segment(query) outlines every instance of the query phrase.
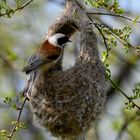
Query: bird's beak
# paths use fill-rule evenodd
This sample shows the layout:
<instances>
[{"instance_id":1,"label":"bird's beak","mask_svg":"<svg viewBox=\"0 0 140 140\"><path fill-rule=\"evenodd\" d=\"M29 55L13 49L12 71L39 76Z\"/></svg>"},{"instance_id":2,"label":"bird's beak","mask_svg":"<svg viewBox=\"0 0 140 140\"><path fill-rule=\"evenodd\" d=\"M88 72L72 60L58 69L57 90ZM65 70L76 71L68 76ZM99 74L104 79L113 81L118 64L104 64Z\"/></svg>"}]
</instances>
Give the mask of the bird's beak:
<instances>
[{"instance_id":1,"label":"bird's beak","mask_svg":"<svg viewBox=\"0 0 140 140\"><path fill-rule=\"evenodd\" d=\"M68 42L72 42L73 41L69 39Z\"/></svg>"}]
</instances>

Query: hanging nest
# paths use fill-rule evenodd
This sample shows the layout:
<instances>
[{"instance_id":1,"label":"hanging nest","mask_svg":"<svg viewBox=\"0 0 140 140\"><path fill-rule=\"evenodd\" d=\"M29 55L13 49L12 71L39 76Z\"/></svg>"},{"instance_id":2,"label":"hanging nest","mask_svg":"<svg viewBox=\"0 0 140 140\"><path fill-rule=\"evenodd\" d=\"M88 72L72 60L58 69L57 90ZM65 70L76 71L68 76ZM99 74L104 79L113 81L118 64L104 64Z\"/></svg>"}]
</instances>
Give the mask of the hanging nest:
<instances>
[{"instance_id":1,"label":"hanging nest","mask_svg":"<svg viewBox=\"0 0 140 140\"><path fill-rule=\"evenodd\" d=\"M49 29L47 38L59 32L71 37L76 31L80 31L80 51L77 57L75 65L69 69L64 71L61 69L61 63L55 66L51 71L46 74L40 74L38 80L35 81L34 89L33 89L30 102L32 111L36 119L55 136L62 139L79 140L84 139L87 132L90 129L91 125L96 119L101 112L104 106L106 98L106 90L107 86L105 78L105 69L102 63L99 58L99 54L97 44L96 35L94 34L93 27L90 23L83 10L76 4L74 0L68 0L65 8L63 12L53 25Z\"/></svg>"}]
</instances>

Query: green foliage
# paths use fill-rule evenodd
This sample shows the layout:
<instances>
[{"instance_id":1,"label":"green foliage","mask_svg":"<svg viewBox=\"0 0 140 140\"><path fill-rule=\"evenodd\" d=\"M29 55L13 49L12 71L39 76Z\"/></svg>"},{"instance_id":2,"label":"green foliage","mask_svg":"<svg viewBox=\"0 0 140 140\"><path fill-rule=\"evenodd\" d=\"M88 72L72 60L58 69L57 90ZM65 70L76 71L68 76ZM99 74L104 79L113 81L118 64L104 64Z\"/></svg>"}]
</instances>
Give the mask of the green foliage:
<instances>
[{"instance_id":1,"label":"green foliage","mask_svg":"<svg viewBox=\"0 0 140 140\"><path fill-rule=\"evenodd\" d=\"M12 121L12 124L14 128L15 126L14 131L19 131L21 129L27 129L28 128L28 124L24 122L22 122ZM10 136L11 134L9 136L9 132L7 130L3 129L1 130L0 131L0 137L8 138L12 137Z\"/></svg>"},{"instance_id":2,"label":"green foliage","mask_svg":"<svg viewBox=\"0 0 140 140\"><path fill-rule=\"evenodd\" d=\"M21 3L21 0L15 0L17 7L20 7Z\"/></svg>"},{"instance_id":3,"label":"green foliage","mask_svg":"<svg viewBox=\"0 0 140 140\"><path fill-rule=\"evenodd\" d=\"M8 134L7 130L2 129L1 131L0 129L0 136L5 137L9 136L8 135Z\"/></svg>"},{"instance_id":4,"label":"green foliage","mask_svg":"<svg viewBox=\"0 0 140 140\"><path fill-rule=\"evenodd\" d=\"M136 16L133 20L133 24L136 24L138 22L139 16Z\"/></svg>"},{"instance_id":5,"label":"green foliage","mask_svg":"<svg viewBox=\"0 0 140 140\"><path fill-rule=\"evenodd\" d=\"M139 99L140 97L140 83L136 83L133 90L133 95L129 98L132 100ZM133 102L129 101L125 103L126 107L126 109L127 109L131 110L135 108L135 104L134 106Z\"/></svg>"},{"instance_id":6,"label":"green foliage","mask_svg":"<svg viewBox=\"0 0 140 140\"><path fill-rule=\"evenodd\" d=\"M98 8L103 8L107 10L111 11L117 14L123 14L124 12L124 10L120 8L119 7L119 1L117 0L85 0L85 3L91 6Z\"/></svg>"},{"instance_id":7,"label":"green foliage","mask_svg":"<svg viewBox=\"0 0 140 140\"><path fill-rule=\"evenodd\" d=\"M20 119L22 111L26 101L26 100L25 98L20 108L18 107L17 106L13 99L9 97L6 97L4 101L6 104L11 105L9 106L16 110L19 110L19 112L18 116L17 121L12 121L12 127L13 125L11 132L9 132L6 130L2 129L0 132L0 136L8 138L12 138L13 134L21 129L27 129L28 128L28 124L27 124L24 122L20 122Z\"/></svg>"},{"instance_id":8,"label":"green foliage","mask_svg":"<svg viewBox=\"0 0 140 140\"><path fill-rule=\"evenodd\" d=\"M133 48L133 47L130 42L129 38L131 33L132 33L131 27L128 25L125 26L121 29L113 29L112 28L111 33L115 35L118 40L122 43L126 52L127 52L131 49L129 48Z\"/></svg>"},{"instance_id":9,"label":"green foliage","mask_svg":"<svg viewBox=\"0 0 140 140\"><path fill-rule=\"evenodd\" d=\"M16 125L16 126L15 130L18 131L21 129L27 129L28 128L28 124L24 122L22 122L12 121L12 125Z\"/></svg>"},{"instance_id":10,"label":"green foliage","mask_svg":"<svg viewBox=\"0 0 140 140\"><path fill-rule=\"evenodd\" d=\"M134 99L132 100L140 98L140 83L136 83L134 88L133 91L133 96L131 96L131 99Z\"/></svg>"},{"instance_id":11,"label":"green foliage","mask_svg":"<svg viewBox=\"0 0 140 140\"><path fill-rule=\"evenodd\" d=\"M7 0L2 0L0 3L0 17L6 17L11 18L13 14L17 11L22 9L26 6L31 2L34 0L29 1L27 4L23 5L21 5L21 0L12 0L15 2L15 6L13 7L12 7L9 5Z\"/></svg>"},{"instance_id":12,"label":"green foliage","mask_svg":"<svg viewBox=\"0 0 140 140\"><path fill-rule=\"evenodd\" d=\"M114 121L113 121L112 125L113 129L117 131L121 129L123 120L122 119L118 119Z\"/></svg>"},{"instance_id":13,"label":"green foliage","mask_svg":"<svg viewBox=\"0 0 140 140\"><path fill-rule=\"evenodd\" d=\"M2 2L0 4L0 16L7 16L8 18L12 18L11 17L14 13L14 11L8 4L6 0L2 0Z\"/></svg>"},{"instance_id":14,"label":"green foliage","mask_svg":"<svg viewBox=\"0 0 140 140\"><path fill-rule=\"evenodd\" d=\"M107 63L108 57L108 51L104 51L103 53L102 51L102 60L106 68L106 79L111 78L111 72L109 66L110 66L108 62Z\"/></svg>"},{"instance_id":15,"label":"green foliage","mask_svg":"<svg viewBox=\"0 0 140 140\"><path fill-rule=\"evenodd\" d=\"M4 102L9 105L10 105L10 107L16 110L20 110L20 109L15 103L12 98L8 97L5 97L5 98Z\"/></svg>"},{"instance_id":16,"label":"green foliage","mask_svg":"<svg viewBox=\"0 0 140 140\"><path fill-rule=\"evenodd\" d=\"M109 47L109 48L116 47L117 45L117 40L121 42L124 47L124 49L127 53L132 47L133 49L133 47L130 42L130 39L129 38L132 32L131 27L128 25L127 25L120 29L116 28L110 29L112 28L103 27L105 26L101 25L99 27L104 35L106 39L107 43Z\"/></svg>"},{"instance_id":17,"label":"green foliage","mask_svg":"<svg viewBox=\"0 0 140 140\"><path fill-rule=\"evenodd\" d=\"M117 43L117 41L121 41L120 42L124 47L125 53L126 53L132 49L133 48L134 48L131 44L129 38L132 32L131 27L128 25L127 25L120 29L116 28L109 28L105 27L101 24L96 24L98 27L102 36L104 40L104 44L105 44L107 50L102 53L102 60L106 68L106 79L112 84L114 88L122 93L128 100L129 101L125 103L127 109L132 110L130 109L136 108L134 107L140 108L139 106L132 101L140 97L140 84L136 84L135 87L135 89L133 91L134 95L131 97L127 96L127 94L120 89L118 85L114 83L111 79L111 72L109 66L110 68L110 63L108 62L109 58L110 52L111 49L118 46Z\"/></svg>"},{"instance_id":18,"label":"green foliage","mask_svg":"<svg viewBox=\"0 0 140 140\"><path fill-rule=\"evenodd\" d=\"M126 107L125 105L126 109L131 110L135 108L135 105L132 103L134 102L129 101L125 102Z\"/></svg>"},{"instance_id":19,"label":"green foliage","mask_svg":"<svg viewBox=\"0 0 140 140\"><path fill-rule=\"evenodd\" d=\"M124 47L125 52L127 52L131 49L132 45L130 45L130 41L129 38L132 31L130 26L129 25L125 26L121 29L117 29L117 28L112 29L105 27L102 25L98 24L98 26L100 30L104 37L104 42L106 42L107 46L107 50L102 53L102 60L105 65L106 69L106 76L107 80L109 78L111 78L111 72L109 68L110 65L108 61L109 60L109 56L111 49L117 47L117 40L119 40L122 44Z\"/></svg>"}]
</instances>

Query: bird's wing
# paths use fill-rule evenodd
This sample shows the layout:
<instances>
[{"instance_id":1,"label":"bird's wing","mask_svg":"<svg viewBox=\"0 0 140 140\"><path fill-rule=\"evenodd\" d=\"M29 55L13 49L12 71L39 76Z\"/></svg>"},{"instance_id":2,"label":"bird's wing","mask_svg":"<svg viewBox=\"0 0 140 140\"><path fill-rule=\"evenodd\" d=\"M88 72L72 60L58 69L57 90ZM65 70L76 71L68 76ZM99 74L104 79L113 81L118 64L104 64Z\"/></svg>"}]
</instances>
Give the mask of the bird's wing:
<instances>
[{"instance_id":1,"label":"bird's wing","mask_svg":"<svg viewBox=\"0 0 140 140\"><path fill-rule=\"evenodd\" d=\"M53 61L52 59L44 59L40 57L36 57L38 56L36 54L32 56L29 61L27 66L23 68L23 70L22 71L26 73L27 74L28 74L34 70L38 68L47 63L49 63Z\"/></svg>"}]
</instances>

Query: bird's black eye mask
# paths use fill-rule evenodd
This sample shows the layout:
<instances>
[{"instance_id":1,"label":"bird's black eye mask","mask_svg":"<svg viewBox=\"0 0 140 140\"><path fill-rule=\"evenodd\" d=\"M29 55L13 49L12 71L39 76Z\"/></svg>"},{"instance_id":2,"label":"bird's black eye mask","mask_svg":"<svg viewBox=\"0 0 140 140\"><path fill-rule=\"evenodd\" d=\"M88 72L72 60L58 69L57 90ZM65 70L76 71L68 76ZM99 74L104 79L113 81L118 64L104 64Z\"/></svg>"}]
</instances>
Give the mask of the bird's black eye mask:
<instances>
[{"instance_id":1,"label":"bird's black eye mask","mask_svg":"<svg viewBox=\"0 0 140 140\"><path fill-rule=\"evenodd\" d=\"M69 38L66 36L59 38L57 41L60 46L63 46L65 43L69 42Z\"/></svg>"}]
</instances>

